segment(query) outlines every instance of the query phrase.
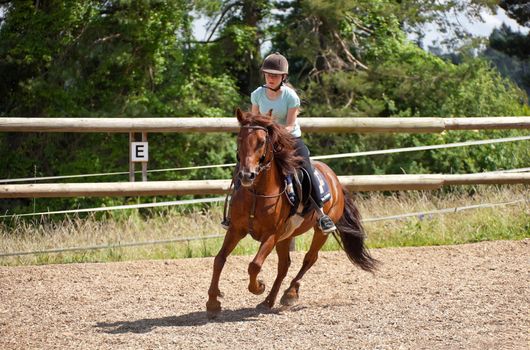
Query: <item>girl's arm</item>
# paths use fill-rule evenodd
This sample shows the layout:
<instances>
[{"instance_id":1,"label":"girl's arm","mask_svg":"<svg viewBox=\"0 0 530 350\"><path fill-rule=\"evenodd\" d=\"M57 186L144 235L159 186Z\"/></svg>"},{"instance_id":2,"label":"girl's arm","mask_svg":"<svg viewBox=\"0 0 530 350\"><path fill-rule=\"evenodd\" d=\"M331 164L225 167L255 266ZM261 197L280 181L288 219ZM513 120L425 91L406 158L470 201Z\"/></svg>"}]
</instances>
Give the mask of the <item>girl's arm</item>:
<instances>
[{"instance_id":1,"label":"girl's arm","mask_svg":"<svg viewBox=\"0 0 530 350\"><path fill-rule=\"evenodd\" d=\"M287 131L291 132L294 128L299 111L299 107L295 107L293 108L289 108L287 113L286 122L286 127Z\"/></svg>"},{"instance_id":2,"label":"girl's arm","mask_svg":"<svg viewBox=\"0 0 530 350\"><path fill-rule=\"evenodd\" d=\"M251 109L251 113L256 114L260 113L259 112L259 106L254 104L252 104Z\"/></svg>"}]
</instances>

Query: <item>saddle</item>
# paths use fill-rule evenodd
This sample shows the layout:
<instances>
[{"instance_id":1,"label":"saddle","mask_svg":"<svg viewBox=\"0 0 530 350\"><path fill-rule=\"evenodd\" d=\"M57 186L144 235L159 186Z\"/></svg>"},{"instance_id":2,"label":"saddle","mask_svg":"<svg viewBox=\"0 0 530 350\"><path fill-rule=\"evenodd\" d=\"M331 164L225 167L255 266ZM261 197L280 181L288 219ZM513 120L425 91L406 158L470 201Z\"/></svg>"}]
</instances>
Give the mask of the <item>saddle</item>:
<instances>
[{"instance_id":1,"label":"saddle","mask_svg":"<svg viewBox=\"0 0 530 350\"><path fill-rule=\"evenodd\" d=\"M329 186L320 170L312 166L312 169L318 182L316 185L311 182L311 177L304 168L297 169L296 173L287 175L285 182L285 193L288 200L291 205L291 209L290 216L294 215L297 211L298 207L302 202L303 208L299 214L303 216L309 212L312 208L312 201L309 199L312 191L312 186L320 186L321 199L324 204L331 199L331 194Z\"/></svg>"},{"instance_id":2,"label":"saddle","mask_svg":"<svg viewBox=\"0 0 530 350\"><path fill-rule=\"evenodd\" d=\"M284 181L285 183L285 194L291 206L290 216L297 214L304 216L313 208L313 204L310 198L313 184L309 175L304 168L298 168L294 174L287 175ZM330 187L322 173L316 167L312 167L316 178L318 179L318 184L315 184L320 187L320 190L322 203L325 203L331 199ZM235 179L234 184L234 191L238 191L241 186L239 179ZM303 203L303 208L301 212L297 213L300 203Z\"/></svg>"}]
</instances>

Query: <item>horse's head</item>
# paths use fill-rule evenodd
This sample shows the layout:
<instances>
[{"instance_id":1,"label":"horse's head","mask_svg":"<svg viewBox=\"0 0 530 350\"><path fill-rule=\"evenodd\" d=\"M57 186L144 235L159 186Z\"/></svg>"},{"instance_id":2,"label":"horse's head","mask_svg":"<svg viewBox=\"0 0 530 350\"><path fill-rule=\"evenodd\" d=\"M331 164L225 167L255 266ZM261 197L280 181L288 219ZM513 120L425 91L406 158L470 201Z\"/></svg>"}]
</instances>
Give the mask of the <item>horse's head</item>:
<instances>
[{"instance_id":1,"label":"horse's head","mask_svg":"<svg viewBox=\"0 0 530 350\"><path fill-rule=\"evenodd\" d=\"M242 112L238 107L236 114L241 126L238 136L238 153L239 169L238 176L243 187L250 187L261 171L269 167L273 159L273 147L268 126L272 124L268 115L269 121L265 120L265 116L255 115L249 112Z\"/></svg>"},{"instance_id":2,"label":"horse's head","mask_svg":"<svg viewBox=\"0 0 530 350\"><path fill-rule=\"evenodd\" d=\"M267 115L255 114L248 112L244 112L237 108L236 115L241 127L238 136L238 151L239 171L237 175L241 181L242 186L248 187L252 186L259 174L270 167L274 160L279 169L284 176L293 172L296 167L298 167L302 159L295 155L295 141L289 132L283 127L277 124L272 117L270 111Z\"/></svg>"}]
</instances>

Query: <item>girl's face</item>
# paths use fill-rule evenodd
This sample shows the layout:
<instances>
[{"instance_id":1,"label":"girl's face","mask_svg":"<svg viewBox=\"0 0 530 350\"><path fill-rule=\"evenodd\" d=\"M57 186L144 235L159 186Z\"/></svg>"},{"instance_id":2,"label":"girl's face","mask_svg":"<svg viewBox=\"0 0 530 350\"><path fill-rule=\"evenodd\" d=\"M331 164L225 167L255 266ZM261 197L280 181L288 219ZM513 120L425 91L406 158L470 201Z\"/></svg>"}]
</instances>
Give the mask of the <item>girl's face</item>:
<instances>
[{"instance_id":1,"label":"girl's face","mask_svg":"<svg viewBox=\"0 0 530 350\"><path fill-rule=\"evenodd\" d=\"M277 88L280 84L281 83L283 78L283 74L277 74L269 73L265 72L264 74L266 85L271 88Z\"/></svg>"}]
</instances>

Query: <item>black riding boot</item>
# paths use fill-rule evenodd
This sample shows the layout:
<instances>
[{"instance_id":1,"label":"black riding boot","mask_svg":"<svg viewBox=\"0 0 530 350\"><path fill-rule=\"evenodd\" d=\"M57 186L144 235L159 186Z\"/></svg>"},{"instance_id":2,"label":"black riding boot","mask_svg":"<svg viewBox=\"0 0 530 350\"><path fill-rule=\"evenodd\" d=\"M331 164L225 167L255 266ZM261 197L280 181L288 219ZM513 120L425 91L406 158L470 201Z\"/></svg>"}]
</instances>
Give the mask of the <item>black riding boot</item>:
<instances>
[{"instance_id":1,"label":"black riding boot","mask_svg":"<svg viewBox=\"0 0 530 350\"><path fill-rule=\"evenodd\" d=\"M324 213L323 209L323 205L322 198L320 190L319 181L317 177L314 173L314 171L312 168L311 173L311 179L312 187L311 196L315 205L315 209L317 213L318 221L319 226L323 233L327 234L336 230L337 229L333 221L329 216Z\"/></svg>"}]
</instances>

